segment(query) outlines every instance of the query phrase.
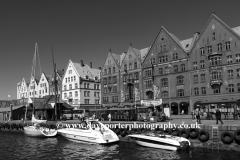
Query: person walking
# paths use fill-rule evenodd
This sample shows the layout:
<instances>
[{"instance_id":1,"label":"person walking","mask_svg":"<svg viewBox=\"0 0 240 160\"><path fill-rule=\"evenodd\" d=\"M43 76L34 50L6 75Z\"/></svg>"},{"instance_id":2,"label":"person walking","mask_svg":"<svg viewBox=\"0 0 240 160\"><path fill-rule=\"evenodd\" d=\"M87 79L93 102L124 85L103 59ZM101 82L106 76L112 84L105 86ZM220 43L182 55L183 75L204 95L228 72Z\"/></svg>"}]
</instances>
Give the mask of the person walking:
<instances>
[{"instance_id":1,"label":"person walking","mask_svg":"<svg viewBox=\"0 0 240 160\"><path fill-rule=\"evenodd\" d=\"M110 122L111 120L111 114L109 112L108 118Z\"/></svg>"},{"instance_id":2,"label":"person walking","mask_svg":"<svg viewBox=\"0 0 240 160\"><path fill-rule=\"evenodd\" d=\"M192 111L192 117L193 121L195 118L195 114L193 110Z\"/></svg>"},{"instance_id":3,"label":"person walking","mask_svg":"<svg viewBox=\"0 0 240 160\"><path fill-rule=\"evenodd\" d=\"M182 110L182 117L184 114L184 110Z\"/></svg>"},{"instance_id":4,"label":"person walking","mask_svg":"<svg viewBox=\"0 0 240 160\"><path fill-rule=\"evenodd\" d=\"M221 112L218 107L216 110L216 124L218 124L218 119L220 121L223 126L223 123L221 119Z\"/></svg>"},{"instance_id":5,"label":"person walking","mask_svg":"<svg viewBox=\"0 0 240 160\"><path fill-rule=\"evenodd\" d=\"M198 108L197 110L196 108L195 115L196 113L197 123L201 124L200 112Z\"/></svg>"}]
</instances>

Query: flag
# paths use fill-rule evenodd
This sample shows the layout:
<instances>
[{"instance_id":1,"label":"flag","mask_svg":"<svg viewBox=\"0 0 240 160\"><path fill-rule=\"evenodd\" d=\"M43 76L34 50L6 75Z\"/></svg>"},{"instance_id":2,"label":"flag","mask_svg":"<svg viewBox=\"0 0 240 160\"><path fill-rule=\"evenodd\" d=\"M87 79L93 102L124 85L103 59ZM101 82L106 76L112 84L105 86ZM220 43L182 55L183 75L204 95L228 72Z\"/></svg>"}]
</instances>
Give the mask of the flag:
<instances>
[{"instance_id":1,"label":"flag","mask_svg":"<svg viewBox=\"0 0 240 160\"><path fill-rule=\"evenodd\" d=\"M135 101L141 100L140 99L140 92L138 88L134 88L135 96Z\"/></svg>"},{"instance_id":2,"label":"flag","mask_svg":"<svg viewBox=\"0 0 240 160\"><path fill-rule=\"evenodd\" d=\"M154 100L157 99L158 95L160 92L160 90L158 86L154 85L153 84L154 96Z\"/></svg>"},{"instance_id":3,"label":"flag","mask_svg":"<svg viewBox=\"0 0 240 160\"><path fill-rule=\"evenodd\" d=\"M124 102L125 101L124 92L125 91L121 90L121 102Z\"/></svg>"}]
</instances>

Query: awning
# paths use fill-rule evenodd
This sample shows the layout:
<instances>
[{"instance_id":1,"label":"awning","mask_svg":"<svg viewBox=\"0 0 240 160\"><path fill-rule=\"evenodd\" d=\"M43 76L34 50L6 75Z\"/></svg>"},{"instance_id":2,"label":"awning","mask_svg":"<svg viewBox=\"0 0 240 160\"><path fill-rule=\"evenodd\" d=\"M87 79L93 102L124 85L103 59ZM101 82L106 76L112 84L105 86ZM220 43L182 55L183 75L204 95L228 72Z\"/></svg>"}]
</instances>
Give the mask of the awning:
<instances>
[{"instance_id":1,"label":"awning","mask_svg":"<svg viewBox=\"0 0 240 160\"><path fill-rule=\"evenodd\" d=\"M9 107L3 107L5 108L0 108L0 113L4 112L8 112L11 111L11 108ZM18 109L22 107L26 108L27 107L20 105L22 106L14 106L13 105L12 110L15 110Z\"/></svg>"},{"instance_id":2,"label":"awning","mask_svg":"<svg viewBox=\"0 0 240 160\"><path fill-rule=\"evenodd\" d=\"M237 103L237 101L233 100L220 100L218 101L209 101L198 103L201 104L214 104L227 103Z\"/></svg>"},{"instance_id":3,"label":"awning","mask_svg":"<svg viewBox=\"0 0 240 160\"><path fill-rule=\"evenodd\" d=\"M71 110L75 108L65 102L61 104L63 105L62 106L64 110ZM80 108L82 108L81 106Z\"/></svg>"}]
</instances>

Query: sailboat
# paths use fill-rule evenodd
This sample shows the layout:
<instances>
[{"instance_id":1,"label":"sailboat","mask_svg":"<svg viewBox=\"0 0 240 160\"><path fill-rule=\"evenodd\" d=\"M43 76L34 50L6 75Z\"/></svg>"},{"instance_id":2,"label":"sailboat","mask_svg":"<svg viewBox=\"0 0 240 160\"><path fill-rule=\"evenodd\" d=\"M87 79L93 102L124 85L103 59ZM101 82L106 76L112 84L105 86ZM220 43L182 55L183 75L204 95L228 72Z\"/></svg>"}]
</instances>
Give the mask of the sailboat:
<instances>
[{"instance_id":1,"label":"sailboat","mask_svg":"<svg viewBox=\"0 0 240 160\"><path fill-rule=\"evenodd\" d=\"M26 126L24 127L24 131L25 135L35 137L53 137L57 135L57 130L53 129L51 129L43 127L40 126L41 123L45 123L48 121L44 120L40 120L35 118L34 113L34 107L35 89L35 83L34 82L33 100L33 102L28 94L28 98L29 97L28 101L29 105L31 101L32 101L33 107L32 116L32 120L31 120L33 124L32 126ZM37 47L37 42L35 45L35 51L33 61L33 63L31 75L31 80L33 77L33 81L35 82L35 74L36 58L36 54L38 54ZM31 86L31 82L30 80L30 84Z\"/></svg>"}]
</instances>

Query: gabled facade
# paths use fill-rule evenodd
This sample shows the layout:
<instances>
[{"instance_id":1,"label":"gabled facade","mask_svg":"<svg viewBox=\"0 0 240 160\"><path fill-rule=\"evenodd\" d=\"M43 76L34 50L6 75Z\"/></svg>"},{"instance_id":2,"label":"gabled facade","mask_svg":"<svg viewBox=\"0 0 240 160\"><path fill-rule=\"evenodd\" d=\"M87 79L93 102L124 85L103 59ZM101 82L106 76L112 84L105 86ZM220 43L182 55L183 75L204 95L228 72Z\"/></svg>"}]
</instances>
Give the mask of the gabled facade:
<instances>
[{"instance_id":1,"label":"gabled facade","mask_svg":"<svg viewBox=\"0 0 240 160\"><path fill-rule=\"evenodd\" d=\"M229 107L233 110L236 105L236 101L239 99L240 85L240 31L240 27L231 28L221 20L214 14L212 14L195 44L190 53L190 60L191 66L190 70L191 96L192 106L197 107L201 106L206 108L209 107L211 112L212 110L214 112L216 107L224 108Z\"/></svg>"},{"instance_id":2,"label":"gabled facade","mask_svg":"<svg viewBox=\"0 0 240 160\"><path fill-rule=\"evenodd\" d=\"M189 105L190 94L189 77L189 60L188 62L189 56L188 52L191 48L196 37L190 38L186 40L181 41L172 34L167 31L163 26L159 32L142 64L143 86L143 95L142 99L151 101L152 100L158 100L162 99L164 107L170 107L171 113L174 114L179 114L183 109L185 113L190 112Z\"/></svg>"},{"instance_id":3,"label":"gabled facade","mask_svg":"<svg viewBox=\"0 0 240 160\"><path fill-rule=\"evenodd\" d=\"M28 93L29 83L26 82L24 78L22 78L21 83L20 81L17 85L17 99L23 99L28 98Z\"/></svg>"},{"instance_id":4,"label":"gabled facade","mask_svg":"<svg viewBox=\"0 0 240 160\"><path fill-rule=\"evenodd\" d=\"M46 75L45 73L42 73L40 79L39 78L38 90L39 94L38 92L39 96L39 98L41 98L45 96L49 95L49 89L50 85Z\"/></svg>"},{"instance_id":5,"label":"gabled facade","mask_svg":"<svg viewBox=\"0 0 240 160\"><path fill-rule=\"evenodd\" d=\"M130 102L133 104L129 104L133 106L135 105L135 97L136 99L136 104L140 105L140 102L142 90L142 74L141 70L142 68L141 64L143 60L144 56L148 51L149 48L147 48L140 50L133 48L132 44L130 42L130 45L125 56L124 57L122 62L120 71L121 77L120 85L122 89L124 98L123 101L123 106L125 102L126 104ZM136 97L135 94L135 88L136 88L138 92L140 92Z\"/></svg>"},{"instance_id":6,"label":"gabled facade","mask_svg":"<svg viewBox=\"0 0 240 160\"><path fill-rule=\"evenodd\" d=\"M100 71L101 70L92 68L92 64L91 62L89 66L81 61L81 64L72 62L70 59L69 62L66 68L62 81L62 99L67 103L78 109L84 109L99 108L101 103L101 95L100 76Z\"/></svg>"},{"instance_id":7,"label":"gabled facade","mask_svg":"<svg viewBox=\"0 0 240 160\"><path fill-rule=\"evenodd\" d=\"M39 87L38 89L39 78L36 78L35 76L35 78L32 76L28 87L29 91L29 97L31 98L35 97L33 98L39 98Z\"/></svg>"},{"instance_id":8,"label":"gabled facade","mask_svg":"<svg viewBox=\"0 0 240 160\"><path fill-rule=\"evenodd\" d=\"M120 67L123 57L124 55L125 57L125 53L121 54L123 55L118 55L111 52L111 49L108 54L104 64L102 68L101 75L101 85L102 91L101 89L102 95L102 102L103 106L118 106L118 103L119 105L121 99L120 94L121 90L120 83Z\"/></svg>"}]
</instances>

